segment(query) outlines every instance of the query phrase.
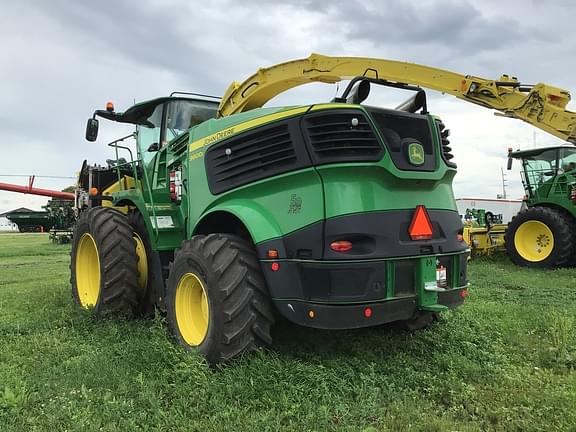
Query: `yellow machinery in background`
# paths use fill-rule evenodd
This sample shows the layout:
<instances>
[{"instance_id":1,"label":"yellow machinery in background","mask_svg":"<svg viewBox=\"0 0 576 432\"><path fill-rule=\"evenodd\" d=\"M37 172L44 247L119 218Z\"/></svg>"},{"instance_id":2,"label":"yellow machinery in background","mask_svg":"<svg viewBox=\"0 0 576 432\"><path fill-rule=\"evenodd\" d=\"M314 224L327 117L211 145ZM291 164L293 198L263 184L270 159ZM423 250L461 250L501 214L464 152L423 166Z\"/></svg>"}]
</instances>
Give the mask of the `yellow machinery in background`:
<instances>
[{"instance_id":1,"label":"yellow machinery in background","mask_svg":"<svg viewBox=\"0 0 576 432\"><path fill-rule=\"evenodd\" d=\"M502 215L495 215L482 209L467 209L464 219L463 237L469 246L471 251L471 257L482 255L489 255L499 251L505 252L505 235L508 225L502 222Z\"/></svg>"}]
</instances>

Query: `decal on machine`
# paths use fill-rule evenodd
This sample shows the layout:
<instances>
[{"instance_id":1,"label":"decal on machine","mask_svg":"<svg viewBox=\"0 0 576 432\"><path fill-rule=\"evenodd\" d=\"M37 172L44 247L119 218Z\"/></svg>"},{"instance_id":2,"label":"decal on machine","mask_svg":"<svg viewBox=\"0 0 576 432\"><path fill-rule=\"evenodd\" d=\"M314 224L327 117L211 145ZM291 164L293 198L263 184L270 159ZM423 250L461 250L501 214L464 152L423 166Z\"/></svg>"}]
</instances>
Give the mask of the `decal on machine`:
<instances>
[{"instance_id":1,"label":"decal on machine","mask_svg":"<svg viewBox=\"0 0 576 432\"><path fill-rule=\"evenodd\" d=\"M150 211L152 211L152 209L159 210L171 210L173 209L173 205L169 204L155 204L157 205L146 204L146 209Z\"/></svg>"},{"instance_id":2,"label":"decal on machine","mask_svg":"<svg viewBox=\"0 0 576 432\"><path fill-rule=\"evenodd\" d=\"M157 226L158 229L173 228L174 228L174 224L171 216L156 216L156 218L153 217L155 216L151 216L150 218L153 226ZM155 225L154 220L155 218L156 223Z\"/></svg>"},{"instance_id":3,"label":"decal on machine","mask_svg":"<svg viewBox=\"0 0 576 432\"><path fill-rule=\"evenodd\" d=\"M198 151L193 153L192 154L191 152L189 160L195 160L200 158L204 156L204 152L202 151Z\"/></svg>"},{"instance_id":4,"label":"decal on machine","mask_svg":"<svg viewBox=\"0 0 576 432\"><path fill-rule=\"evenodd\" d=\"M211 144L215 142L223 139L229 137L235 133L235 128L231 126L231 128L218 132L209 136L205 138L194 142L189 145L189 151L199 150L198 149Z\"/></svg>"},{"instance_id":5,"label":"decal on machine","mask_svg":"<svg viewBox=\"0 0 576 432\"><path fill-rule=\"evenodd\" d=\"M296 214L301 212L302 206L302 198L296 194L292 194L291 197L289 205L288 214Z\"/></svg>"},{"instance_id":6,"label":"decal on machine","mask_svg":"<svg viewBox=\"0 0 576 432\"><path fill-rule=\"evenodd\" d=\"M425 161L424 150L423 146L419 143L414 142L409 144L408 148L408 152L409 162L413 165L418 166L423 165Z\"/></svg>"}]
</instances>

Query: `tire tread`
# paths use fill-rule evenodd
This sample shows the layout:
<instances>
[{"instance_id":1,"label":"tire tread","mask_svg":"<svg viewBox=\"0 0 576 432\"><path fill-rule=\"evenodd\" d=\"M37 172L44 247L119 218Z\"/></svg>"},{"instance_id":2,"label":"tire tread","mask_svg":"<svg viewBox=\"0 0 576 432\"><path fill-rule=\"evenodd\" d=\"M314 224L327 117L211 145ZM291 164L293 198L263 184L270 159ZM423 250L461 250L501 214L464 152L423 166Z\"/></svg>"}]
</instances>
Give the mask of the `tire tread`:
<instances>
[{"instance_id":1,"label":"tire tread","mask_svg":"<svg viewBox=\"0 0 576 432\"><path fill-rule=\"evenodd\" d=\"M211 314L219 314L222 321L222 331L218 334L214 334L210 352L203 352L202 348L205 343L200 345L199 349L210 364L225 362L243 352L270 344L272 340L271 329L274 319L271 302L260 268L256 253L251 243L237 236L226 234L196 235L183 243L175 253L175 262L185 261L191 257L199 258L216 279L216 283L207 287L208 297L218 296L219 310L210 310ZM169 281L169 290L172 296L178 281L174 280L171 269ZM171 331L177 339L177 325L171 325Z\"/></svg>"},{"instance_id":2,"label":"tire tread","mask_svg":"<svg viewBox=\"0 0 576 432\"><path fill-rule=\"evenodd\" d=\"M569 264L573 258L575 245L575 226L573 218L567 214L553 208L538 206L534 206L520 212L512 218L505 235L505 245L508 255L515 264L528 267L561 267ZM515 233L522 224L531 220L536 220L544 223L550 228L554 235L554 248L550 256L541 261L535 262L528 261L521 257L516 248L514 242Z\"/></svg>"},{"instance_id":3,"label":"tire tread","mask_svg":"<svg viewBox=\"0 0 576 432\"><path fill-rule=\"evenodd\" d=\"M94 309L95 316L103 316L120 313L133 314L138 303L138 289L137 285L138 275L134 240L132 236L132 231L124 214L115 209L102 207L96 207L83 212L76 226L74 237L75 241L71 254L71 283L75 300L80 304L77 292L75 277L75 255L77 251L77 243L84 232L89 232L95 240L98 250L101 272L101 283L99 299ZM88 227L86 231L78 232L80 227Z\"/></svg>"}]
</instances>

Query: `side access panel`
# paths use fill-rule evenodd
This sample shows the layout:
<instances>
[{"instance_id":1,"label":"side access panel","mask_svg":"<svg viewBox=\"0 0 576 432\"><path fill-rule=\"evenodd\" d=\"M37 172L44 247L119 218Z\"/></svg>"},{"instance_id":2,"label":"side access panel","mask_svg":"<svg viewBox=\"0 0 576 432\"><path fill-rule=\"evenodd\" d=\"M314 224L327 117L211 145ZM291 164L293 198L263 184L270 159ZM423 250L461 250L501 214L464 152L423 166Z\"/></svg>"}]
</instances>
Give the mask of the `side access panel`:
<instances>
[{"instance_id":1,"label":"side access panel","mask_svg":"<svg viewBox=\"0 0 576 432\"><path fill-rule=\"evenodd\" d=\"M280 237L308 226L318 229L321 235L324 216L324 201L322 184L316 169L312 166L299 126L299 117L290 117L257 127L259 119L253 120L255 128L236 134L208 147L194 147L189 154L189 185L199 191L210 191L206 193L191 194L189 201L189 214L190 232L194 232L196 224L211 213L218 211L226 211L238 217L249 231L254 242L258 243L276 237ZM191 143L196 135L191 133Z\"/></svg>"}]
</instances>

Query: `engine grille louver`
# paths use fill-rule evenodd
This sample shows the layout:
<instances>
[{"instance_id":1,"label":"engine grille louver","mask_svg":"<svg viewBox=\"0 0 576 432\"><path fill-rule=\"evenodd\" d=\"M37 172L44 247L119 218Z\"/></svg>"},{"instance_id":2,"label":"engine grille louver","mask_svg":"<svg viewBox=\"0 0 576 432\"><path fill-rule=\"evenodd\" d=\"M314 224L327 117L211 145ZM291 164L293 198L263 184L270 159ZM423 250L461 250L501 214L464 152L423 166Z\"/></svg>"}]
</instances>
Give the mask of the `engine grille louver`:
<instances>
[{"instance_id":1,"label":"engine grille louver","mask_svg":"<svg viewBox=\"0 0 576 432\"><path fill-rule=\"evenodd\" d=\"M265 128L258 132L246 134L217 145L210 149L206 155L206 163L211 191L216 194L253 181L290 171L299 167L298 158L287 123Z\"/></svg>"},{"instance_id":2,"label":"engine grille louver","mask_svg":"<svg viewBox=\"0 0 576 432\"><path fill-rule=\"evenodd\" d=\"M186 135L186 139L182 139L177 143L173 146L173 152L176 157L179 157L187 150L188 146L188 139Z\"/></svg>"},{"instance_id":3,"label":"engine grille louver","mask_svg":"<svg viewBox=\"0 0 576 432\"><path fill-rule=\"evenodd\" d=\"M442 151L442 156L444 160L448 166L456 168L457 164L451 161L454 157L452 153L452 149L450 146L450 142L448 139L449 131L441 120L437 119L436 120L440 132L440 136Z\"/></svg>"},{"instance_id":4,"label":"engine grille louver","mask_svg":"<svg viewBox=\"0 0 576 432\"><path fill-rule=\"evenodd\" d=\"M376 161L382 157L383 150L365 116L358 112L348 113L339 113L329 112L309 116L303 120L305 134L308 139L312 156L317 164L345 161Z\"/></svg>"}]
</instances>

